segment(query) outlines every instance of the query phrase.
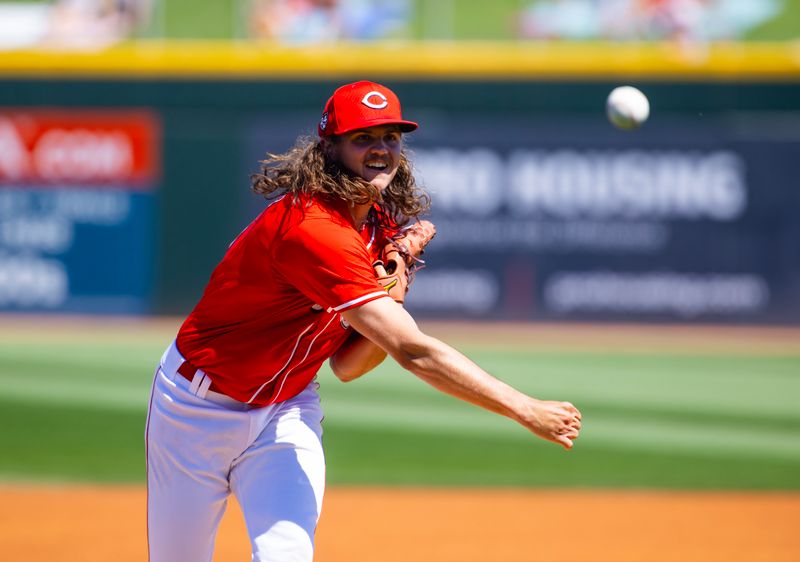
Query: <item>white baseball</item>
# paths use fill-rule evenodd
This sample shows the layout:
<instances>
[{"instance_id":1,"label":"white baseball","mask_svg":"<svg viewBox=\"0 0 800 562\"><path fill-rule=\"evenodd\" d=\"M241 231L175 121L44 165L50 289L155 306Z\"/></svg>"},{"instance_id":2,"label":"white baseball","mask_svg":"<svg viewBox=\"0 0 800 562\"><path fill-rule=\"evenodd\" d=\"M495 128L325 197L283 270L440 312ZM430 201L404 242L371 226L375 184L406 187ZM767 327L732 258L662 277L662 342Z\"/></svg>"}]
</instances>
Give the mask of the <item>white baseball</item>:
<instances>
[{"instance_id":1,"label":"white baseball","mask_svg":"<svg viewBox=\"0 0 800 562\"><path fill-rule=\"evenodd\" d=\"M616 88L609 94L606 105L606 110L608 117L612 124L618 128L625 130L629 130L637 128L645 122L649 116L650 110L649 102L646 96L637 88L630 86L621 86Z\"/></svg>"}]
</instances>

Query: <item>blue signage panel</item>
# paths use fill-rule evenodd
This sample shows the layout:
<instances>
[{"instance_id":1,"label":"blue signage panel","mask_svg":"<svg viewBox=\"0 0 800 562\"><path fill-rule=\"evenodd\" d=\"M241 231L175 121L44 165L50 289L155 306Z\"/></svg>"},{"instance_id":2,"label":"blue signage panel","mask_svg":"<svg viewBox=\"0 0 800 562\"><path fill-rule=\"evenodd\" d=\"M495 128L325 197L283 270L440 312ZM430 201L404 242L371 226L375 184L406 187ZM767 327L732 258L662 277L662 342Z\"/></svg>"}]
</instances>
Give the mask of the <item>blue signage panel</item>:
<instances>
[{"instance_id":1,"label":"blue signage panel","mask_svg":"<svg viewBox=\"0 0 800 562\"><path fill-rule=\"evenodd\" d=\"M138 314L150 311L154 272L154 230L156 207L155 193L157 178L157 127L151 115L137 112L52 112L15 110L0 113L0 149L5 147L7 157L0 162L0 310L17 311Z\"/></svg>"},{"instance_id":2,"label":"blue signage panel","mask_svg":"<svg viewBox=\"0 0 800 562\"><path fill-rule=\"evenodd\" d=\"M548 116L465 115L437 112L437 118L407 138L417 177L433 196L431 217L439 231L426 253L427 268L417 275L406 304L416 315L445 318L620 320L696 320L728 322L797 322L800 318L800 224L796 217L800 196L795 184L800 172L800 115L728 115L711 118L676 116L648 123L643 129L630 133L617 131L601 118L572 115ZM252 172L265 151L280 152L289 147L313 114L264 116L249 133L246 170ZM251 217L264 203L248 195L246 213Z\"/></svg>"},{"instance_id":3,"label":"blue signage panel","mask_svg":"<svg viewBox=\"0 0 800 562\"><path fill-rule=\"evenodd\" d=\"M800 172L800 116L783 116L779 128L769 118L739 118L685 120L649 126L633 133L622 133L601 122L537 119L505 121L496 117L473 116L467 128L455 122L447 135L421 133L412 146L418 175L433 194L432 218L440 232L426 255L431 268L420 275L407 304L419 314L515 319L568 319L756 321L797 321L800 317L800 253L796 209L800 208L800 195L791 185Z\"/></svg>"}]
</instances>

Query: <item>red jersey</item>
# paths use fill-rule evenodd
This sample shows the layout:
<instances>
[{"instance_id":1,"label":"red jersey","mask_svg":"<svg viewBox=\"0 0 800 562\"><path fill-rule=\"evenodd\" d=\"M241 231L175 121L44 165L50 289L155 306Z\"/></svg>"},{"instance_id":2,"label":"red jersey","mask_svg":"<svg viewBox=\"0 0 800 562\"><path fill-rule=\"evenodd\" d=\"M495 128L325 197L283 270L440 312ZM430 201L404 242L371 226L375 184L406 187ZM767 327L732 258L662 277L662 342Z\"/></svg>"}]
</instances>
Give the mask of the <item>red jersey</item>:
<instances>
[{"instance_id":1,"label":"red jersey","mask_svg":"<svg viewBox=\"0 0 800 562\"><path fill-rule=\"evenodd\" d=\"M176 342L180 353L196 367L203 370L212 380L212 388L242 402L262 406L288 399L302 391L314 377L323 362L339 348L351 332L340 312L389 295L377 282L371 263L383 244L383 233L370 225L358 233L346 204L334 204L312 199L307 205L290 196L284 196L265 209L232 244L214 271L201 299L181 327Z\"/></svg>"}]
</instances>

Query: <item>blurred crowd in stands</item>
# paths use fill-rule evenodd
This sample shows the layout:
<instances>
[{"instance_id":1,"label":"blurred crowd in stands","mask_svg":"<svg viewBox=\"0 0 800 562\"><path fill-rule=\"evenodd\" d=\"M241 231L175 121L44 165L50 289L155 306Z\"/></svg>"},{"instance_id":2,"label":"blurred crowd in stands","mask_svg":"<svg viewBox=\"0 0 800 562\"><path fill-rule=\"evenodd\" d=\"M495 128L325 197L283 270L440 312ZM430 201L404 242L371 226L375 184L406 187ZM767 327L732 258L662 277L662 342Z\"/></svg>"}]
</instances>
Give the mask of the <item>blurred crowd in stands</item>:
<instances>
[{"instance_id":1,"label":"blurred crowd in stands","mask_svg":"<svg viewBox=\"0 0 800 562\"><path fill-rule=\"evenodd\" d=\"M55 0L39 2L14 2L0 1L0 49L26 48L32 46L55 49L94 49L106 47L133 35L136 30L148 25L152 15L153 0Z\"/></svg>"},{"instance_id":2,"label":"blurred crowd in stands","mask_svg":"<svg viewBox=\"0 0 800 562\"><path fill-rule=\"evenodd\" d=\"M754 27L780 14L786 3L800 0L519 0L519 10L509 14L510 21L508 39L539 40L661 40L694 41L738 39ZM426 39L412 34L411 25L416 12L442 0L232 0L232 17L247 20L238 26L249 37L292 44L311 44L346 40L363 41L394 39ZM146 35L158 37L163 30L152 31L155 3L159 2L161 10L171 0L43 0L39 1L0 0L0 50L34 46L56 48L101 48L127 38ZM447 10L479 9L483 10L500 9L477 1L449 0L424 14L442 14ZM458 34L452 39L470 39ZM196 8L202 10L202 2Z\"/></svg>"},{"instance_id":3,"label":"blurred crowd in stands","mask_svg":"<svg viewBox=\"0 0 800 562\"><path fill-rule=\"evenodd\" d=\"M785 0L537 0L530 3L521 13L518 21L520 37L528 39L557 39L580 40L604 39L619 40L665 40L699 42L713 40L730 40L742 38L747 31L779 14Z\"/></svg>"},{"instance_id":4,"label":"blurred crowd in stands","mask_svg":"<svg viewBox=\"0 0 800 562\"><path fill-rule=\"evenodd\" d=\"M232 12L245 14L245 27L249 36L293 44L302 44L346 40L373 40L393 38L406 38L411 17L411 0L236 0L232 5ZM30 47L63 48L102 48L124 39L142 35L142 30L152 25L154 0L59 0L35 2L19 2L0 0L0 50ZM198 4L197 9L202 10L202 4Z\"/></svg>"},{"instance_id":5,"label":"blurred crowd in stands","mask_svg":"<svg viewBox=\"0 0 800 562\"><path fill-rule=\"evenodd\" d=\"M407 37L412 8L410 0L254 0L250 29L252 35L259 38L272 39L292 44L336 41L341 40L374 40Z\"/></svg>"}]
</instances>

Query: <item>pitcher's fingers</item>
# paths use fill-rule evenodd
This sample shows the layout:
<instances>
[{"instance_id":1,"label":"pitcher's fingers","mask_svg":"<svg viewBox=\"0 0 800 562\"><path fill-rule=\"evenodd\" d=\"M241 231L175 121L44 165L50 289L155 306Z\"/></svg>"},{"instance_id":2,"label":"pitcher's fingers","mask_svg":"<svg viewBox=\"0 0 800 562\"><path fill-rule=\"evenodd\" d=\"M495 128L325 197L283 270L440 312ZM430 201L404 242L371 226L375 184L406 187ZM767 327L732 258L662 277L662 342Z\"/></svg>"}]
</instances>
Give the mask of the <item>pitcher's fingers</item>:
<instances>
[{"instance_id":1,"label":"pitcher's fingers","mask_svg":"<svg viewBox=\"0 0 800 562\"><path fill-rule=\"evenodd\" d=\"M373 267L378 277L385 277L387 274L386 270L382 261L379 260L373 263Z\"/></svg>"},{"instance_id":2,"label":"pitcher's fingers","mask_svg":"<svg viewBox=\"0 0 800 562\"><path fill-rule=\"evenodd\" d=\"M402 261L402 257L400 253L400 252L395 249L392 249L392 250L385 252L383 256L383 259L387 261L394 260L398 261Z\"/></svg>"},{"instance_id":3,"label":"pitcher's fingers","mask_svg":"<svg viewBox=\"0 0 800 562\"><path fill-rule=\"evenodd\" d=\"M571 439L565 435L560 435L555 437L555 441L563 446L568 450L572 448L573 447L573 443Z\"/></svg>"},{"instance_id":4,"label":"pitcher's fingers","mask_svg":"<svg viewBox=\"0 0 800 562\"><path fill-rule=\"evenodd\" d=\"M581 430L571 425L568 425L563 427L557 432L560 434L569 435L575 433L575 435L577 433Z\"/></svg>"}]
</instances>

